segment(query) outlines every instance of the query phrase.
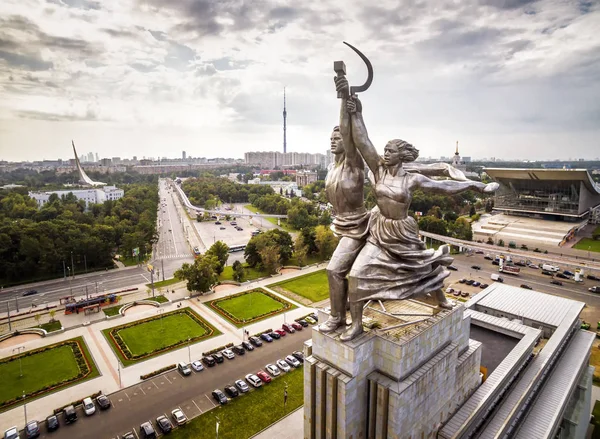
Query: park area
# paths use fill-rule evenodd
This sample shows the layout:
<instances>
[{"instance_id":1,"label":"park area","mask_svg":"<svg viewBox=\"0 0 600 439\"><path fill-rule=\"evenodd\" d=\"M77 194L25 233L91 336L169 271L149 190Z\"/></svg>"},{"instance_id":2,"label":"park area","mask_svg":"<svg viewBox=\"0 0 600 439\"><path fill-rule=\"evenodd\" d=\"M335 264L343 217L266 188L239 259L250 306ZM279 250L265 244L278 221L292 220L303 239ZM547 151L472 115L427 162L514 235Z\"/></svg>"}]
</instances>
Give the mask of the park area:
<instances>
[{"instance_id":1,"label":"park area","mask_svg":"<svg viewBox=\"0 0 600 439\"><path fill-rule=\"evenodd\" d=\"M289 292L307 299L312 303L321 301L327 299L329 296L329 287L326 270L322 270L284 281L269 285L269 287L283 294Z\"/></svg>"},{"instance_id":2,"label":"park area","mask_svg":"<svg viewBox=\"0 0 600 439\"><path fill-rule=\"evenodd\" d=\"M0 375L2 382L0 389L0 412L15 405L44 396L49 393L60 390L73 384L97 377L99 373L82 337L79 337L41 348L27 351L22 354L5 358L0 361ZM22 398L25 391L25 399Z\"/></svg>"},{"instance_id":3,"label":"park area","mask_svg":"<svg viewBox=\"0 0 600 439\"><path fill-rule=\"evenodd\" d=\"M290 303L262 289L256 289L251 291L240 293L223 298L210 301L205 303L208 307L229 321L237 327L241 327L247 324L256 322L293 309L297 307Z\"/></svg>"},{"instance_id":4,"label":"park area","mask_svg":"<svg viewBox=\"0 0 600 439\"><path fill-rule=\"evenodd\" d=\"M176 438L211 439L215 438L216 422L216 415L220 420L218 439L246 439L251 437L295 410L303 404L303 370L300 368L284 374L266 385L234 399L228 404L220 407L216 410L212 410L194 419L184 427L173 430L171 437ZM287 401L284 406L284 392L287 384Z\"/></svg>"},{"instance_id":5,"label":"park area","mask_svg":"<svg viewBox=\"0 0 600 439\"><path fill-rule=\"evenodd\" d=\"M133 364L181 347L189 342L193 343L207 339L221 333L189 308L185 308L111 328L102 331L124 366L128 366Z\"/></svg>"},{"instance_id":6,"label":"park area","mask_svg":"<svg viewBox=\"0 0 600 439\"><path fill-rule=\"evenodd\" d=\"M579 250L595 252L600 252L600 240L596 240L589 238L583 238L572 247Z\"/></svg>"}]
</instances>

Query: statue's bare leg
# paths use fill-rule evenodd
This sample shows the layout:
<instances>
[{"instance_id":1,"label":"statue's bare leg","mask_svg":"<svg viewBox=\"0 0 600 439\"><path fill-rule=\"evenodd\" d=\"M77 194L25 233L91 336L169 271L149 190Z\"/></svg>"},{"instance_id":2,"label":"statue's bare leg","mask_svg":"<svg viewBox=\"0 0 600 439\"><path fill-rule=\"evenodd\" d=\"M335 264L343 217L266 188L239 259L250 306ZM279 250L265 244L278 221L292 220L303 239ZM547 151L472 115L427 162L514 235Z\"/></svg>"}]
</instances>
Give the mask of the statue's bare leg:
<instances>
[{"instance_id":1,"label":"statue's bare leg","mask_svg":"<svg viewBox=\"0 0 600 439\"><path fill-rule=\"evenodd\" d=\"M352 322L350 328L341 335L340 338L341 341L349 341L355 338L364 332L362 324L363 302L350 302L350 311Z\"/></svg>"},{"instance_id":2,"label":"statue's bare leg","mask_svg":"<svg viewBox=\"0 0 600 439\"><path fill-rule=\"evenodd\" d=\"M437 299L439 307L445 309L451 309L454 307L446 297L444 292L443 289L438 289L435 293L435 298Z\"/></svg>"}]
</instances>

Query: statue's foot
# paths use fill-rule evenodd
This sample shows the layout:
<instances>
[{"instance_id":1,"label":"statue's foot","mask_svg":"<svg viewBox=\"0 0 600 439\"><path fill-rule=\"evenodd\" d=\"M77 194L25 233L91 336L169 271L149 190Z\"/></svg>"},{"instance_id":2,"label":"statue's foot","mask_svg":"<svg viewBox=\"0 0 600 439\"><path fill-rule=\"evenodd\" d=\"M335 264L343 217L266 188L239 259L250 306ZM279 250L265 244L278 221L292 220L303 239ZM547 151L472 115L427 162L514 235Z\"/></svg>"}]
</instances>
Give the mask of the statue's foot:
<instances>
[{"instance_id":1,"label":"statue's foot","mask_svg":"<svg viewBox=\"0 0 600 439\"><path fill-rule=\"evenodd\" d=\"M364 332L363 328L361 323L357 324L353 322L350 328L346 331L340 336L340 340L344 342L349 341L355 338Z\"/></svg>"},{"instance_id":2,"label":"statue's foot","mask_svg":"<svg viewBox=\"0 0 600 439\"><path fill-rule=\"evenodd\" d=\"M327 333L332 332L338 328L339 327L345 325L345 318L340 318L332 317L330 316L327 321L323 323L318 326L318 330L323 333Z\"/></svg>"},{"instance_id":3,"label":"statue's foot","mask_svg":"<svg viewBox=\"0 0 600 439\"><path fill-rule=\"evenodd\" d=\"M444 301L439 303L438 306L441 308L450 310L453 309L453 304L447 300Z\"/></svg>"}]
</instances>

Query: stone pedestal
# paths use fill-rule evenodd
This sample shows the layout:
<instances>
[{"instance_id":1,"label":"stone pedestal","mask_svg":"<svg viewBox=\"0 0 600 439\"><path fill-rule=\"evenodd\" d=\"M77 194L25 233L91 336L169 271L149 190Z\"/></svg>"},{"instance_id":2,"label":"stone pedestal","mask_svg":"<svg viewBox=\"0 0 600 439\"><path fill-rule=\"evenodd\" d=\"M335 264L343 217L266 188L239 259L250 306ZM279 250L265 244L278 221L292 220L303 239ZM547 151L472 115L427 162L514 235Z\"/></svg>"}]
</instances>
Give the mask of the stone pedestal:
<instances>
[{"instance_id":1,"label":"stone pedestal","mask_svg":"<svg viewBox=\"0 0 600 439\"><path fill-rule=\"evenodd\" d=\"M304 437L310 439L433 438L439 427L479 384L480 374L481 344L469 339L469 319L463 319L464 307L460 306L450 311L443 311L415 325L408 326L401 331L379 329L370 331L350 342L343 343L339 339L340 333L323 334L314 327L311 341L305 345L304 416ZM321 315L318 320L323 321L328 315Z\"/></svg>"}]
</instances>

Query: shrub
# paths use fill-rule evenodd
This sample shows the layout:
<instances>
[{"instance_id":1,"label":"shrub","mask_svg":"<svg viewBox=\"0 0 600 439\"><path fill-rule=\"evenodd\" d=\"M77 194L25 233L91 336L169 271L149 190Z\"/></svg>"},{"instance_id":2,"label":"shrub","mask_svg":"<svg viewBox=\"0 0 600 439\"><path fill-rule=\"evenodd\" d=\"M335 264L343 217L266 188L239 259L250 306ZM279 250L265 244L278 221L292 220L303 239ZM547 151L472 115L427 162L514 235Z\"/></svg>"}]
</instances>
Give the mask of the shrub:
<instances>
[{"instance_id":1,"label":"shrub","mask_svg":"<svg viewBox=\"0 0 600 439\"><path fill-rule=\"evenodd\" d=\"M505 246L503 245L505 245L503 240L501 239L499 239L497 245L503 247Z\"/></svg>"},{"instance_id":2,"label":"shrub","mask_svg":"<svg viewBox=\"0 0 600 439\"><path fill-rule=\"evenodd\" d=\"M176 368L176 364L172 364L170 365L162 368L144 375L141 375L140 378L141 380L145 380L149 378L151 378L162 373Z\"/></svg>"}]
</instances>

